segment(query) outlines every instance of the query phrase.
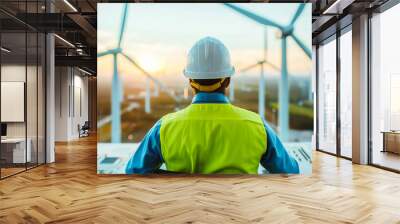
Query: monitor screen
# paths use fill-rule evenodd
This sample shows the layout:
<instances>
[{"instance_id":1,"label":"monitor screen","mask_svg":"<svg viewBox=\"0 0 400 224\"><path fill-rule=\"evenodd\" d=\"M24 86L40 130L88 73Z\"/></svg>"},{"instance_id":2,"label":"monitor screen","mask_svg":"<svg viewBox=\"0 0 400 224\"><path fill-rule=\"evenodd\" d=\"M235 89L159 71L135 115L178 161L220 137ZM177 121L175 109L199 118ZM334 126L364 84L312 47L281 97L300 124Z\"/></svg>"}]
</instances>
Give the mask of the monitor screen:
<instances>
[{"instance_id":1,"label":"monitor screen","mask_svg":"<svg viewBox=\"0 0 400 224\"><path fill-rule=\"evenodd\" d=\"M7 124L3 123L1 125L1 136L7 136Z\"/></svg>"}]
</instances>

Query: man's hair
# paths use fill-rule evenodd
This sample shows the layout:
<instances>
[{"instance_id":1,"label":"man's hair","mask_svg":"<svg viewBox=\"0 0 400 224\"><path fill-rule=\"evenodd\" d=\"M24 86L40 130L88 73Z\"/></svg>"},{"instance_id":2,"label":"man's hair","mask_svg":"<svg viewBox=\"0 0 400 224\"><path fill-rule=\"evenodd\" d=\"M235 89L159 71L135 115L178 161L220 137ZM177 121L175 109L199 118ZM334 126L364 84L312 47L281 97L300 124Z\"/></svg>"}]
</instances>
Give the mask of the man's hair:
<instances>
[{"instance_id":1,"label":"man's hair","mask_svg":"<svg viewBox=\"0 0 400 224\"><path fill-rule=\"evenodd\" d=\"M221 81L223 79L221 78L219 79L192 79L192 81L199 84L203 86L207 86L212 85ZM225 79L221 85L221 87L211 92L220 92L224 93L226 88L228 87L230 82L230 78L225 78ZM202 92L194 88L193 88L195 91L195 93Z\"/></svg>"}]
</instances>

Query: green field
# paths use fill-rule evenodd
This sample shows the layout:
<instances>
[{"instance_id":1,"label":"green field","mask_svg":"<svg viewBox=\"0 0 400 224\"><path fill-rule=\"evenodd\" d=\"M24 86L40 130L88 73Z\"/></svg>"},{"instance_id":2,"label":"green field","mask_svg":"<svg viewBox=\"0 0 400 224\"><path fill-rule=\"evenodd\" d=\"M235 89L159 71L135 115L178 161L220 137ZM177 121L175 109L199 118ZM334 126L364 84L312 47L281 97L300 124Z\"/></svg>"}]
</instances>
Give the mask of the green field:
<instances>
[{"instance_id":1,"label":"green field","mask_svg":"<svg viewBox=\"0 0 400 224\"><path fill-rule=\"evenodd\" d=\"M159 96L151 98L151 113L147 115L144 111L144 99L139 99L132 101L125 101L120 108L126 108L131 102L137 102L141 107L126 113L121 116L122 142L137 142L141 140L147 132L163 115L176 111L177 109L181 109L190 104L191 99L185 100L179 103L177 103L167 95L161 92ZM311 102L305 102L302 106L295 104L290 104L290 128L298 130L313 130L313 107ZM246 92L235 91L235 99L232 103L237 106L256 112L258 111L258 95L256 91ZM277 126L279 105L267 95L266 98L266 111L265 116L268 122ZM98 140L101 142L109 142L111 138L111 122L98 129ZM101 118L110 114L110 104L109 97L102 97L102 102L99 102L99 117Z\"/></svg>"}]
</instances>

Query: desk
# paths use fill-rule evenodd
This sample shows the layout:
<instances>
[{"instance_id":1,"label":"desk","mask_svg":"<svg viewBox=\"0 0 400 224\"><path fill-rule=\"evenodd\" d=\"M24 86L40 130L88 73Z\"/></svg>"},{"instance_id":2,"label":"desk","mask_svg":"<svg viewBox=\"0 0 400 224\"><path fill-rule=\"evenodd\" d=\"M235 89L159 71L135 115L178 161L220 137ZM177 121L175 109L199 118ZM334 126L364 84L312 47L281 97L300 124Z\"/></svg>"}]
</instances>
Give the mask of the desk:
<instances>
[{"instance_id":1,"label":"desk","mask_svg":"<svg viewBox=\"0 0 400 224\"><path fill-rule=\"evenodd\" d=\"M137 150L139 143L97 143L97 170L98 174L124 174L127 163ZM297 161L299 165L301 174L311 175L312 171L312 161L311 143L307 142L293 142L291 143L284 143L285 146L289 154L291 154ZM111 158L115 159L115 162L108 164L101 163L106 158ZM266 174L266 170L260 165L258 171L259 174ZM160 168L165 170L165 164Z\"/></svg>"},{"instance_id":2,"label":"desk","mask_svg":"<svg viewBox=\"0 0 400 224\"><path fill-rule=\"evenodd\" d=\"M384 134L383 135L383 148L382 152L390 152L398 154L400 154L400 131L384 131L380 133Z\"/></svg>"},{"instance_id":3,"label":"desk","mask_svg":"<svg viewBox=\"0 0 400 224\"><path fill-rule=\"evenodd\" d=\"M32 143L30 138L27 138L26 141L28 143L26 149L26 154L25 151L25 138L4 138L6 139L1 139L2 151L2 157L6 159L6 163L20 163L31 162L31 145ZM24 160L27 159L26 161Z\"/></svg>"}]
</instances>

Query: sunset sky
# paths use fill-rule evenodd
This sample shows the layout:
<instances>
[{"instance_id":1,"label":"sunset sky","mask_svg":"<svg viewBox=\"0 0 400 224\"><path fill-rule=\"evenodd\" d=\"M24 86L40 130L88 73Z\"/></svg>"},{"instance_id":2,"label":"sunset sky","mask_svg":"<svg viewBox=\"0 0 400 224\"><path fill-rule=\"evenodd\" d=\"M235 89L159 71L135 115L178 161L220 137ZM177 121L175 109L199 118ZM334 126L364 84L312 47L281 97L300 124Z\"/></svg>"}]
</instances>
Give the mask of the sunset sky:
<instances>
[{"instance_id":1,"label":"sunset sky","mask_svg":"<svg viewBox=\"0 0 400 224\"><path fill-rule=\"evenodd\" d=\"M186 55L191 46L198 40L206 36L211 36L219 39L226 45L230 52L232 62L237 71L262 59L264 32L265 27L233 11L222 4L217 3L209 4L194 3L190 4L167 4L131 3L129 7L126 28L122 45L122 49L143 67L155 76L162 80L184 80L182 73L186 60ZM123 4L98 4L98 52L114 48L117 44ZM273 20L282 25L288 24L299 4L276 4L247 3L238 5L262 16ZM309 75L311 71L311 61L290 37L288 43L288 62L290 75ZM295 24L294 32L311 50L311 3L307 5ZM268 60L280 68L281 52L277 29L268 27ZM98 59L99 82L110 80L112 73L112 56L108 56ZM134 67L124 59L118 61L120 73L128 80L142 80L142 77ZM280 74L272 69L267 68L266 72L272 75ZM258 69L247 72L251 74L258 74Z\"/></svg>"}]
</instances>

